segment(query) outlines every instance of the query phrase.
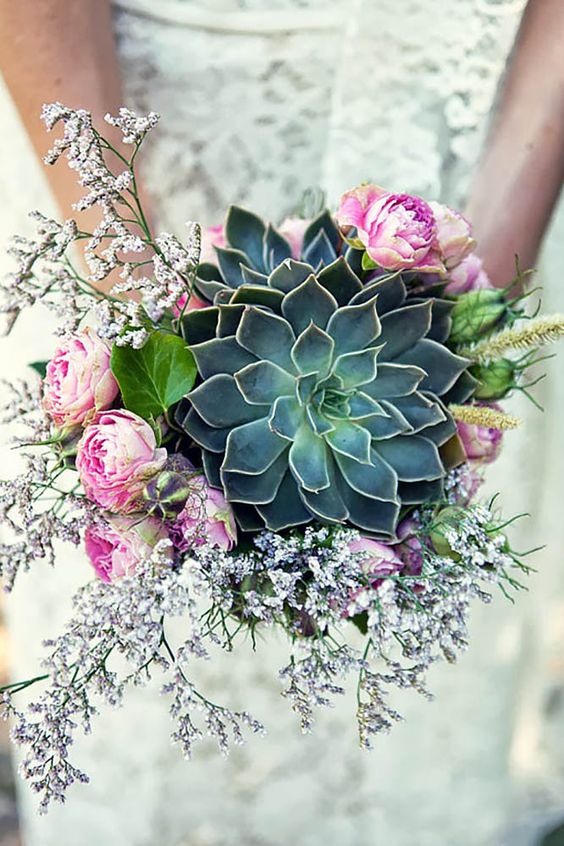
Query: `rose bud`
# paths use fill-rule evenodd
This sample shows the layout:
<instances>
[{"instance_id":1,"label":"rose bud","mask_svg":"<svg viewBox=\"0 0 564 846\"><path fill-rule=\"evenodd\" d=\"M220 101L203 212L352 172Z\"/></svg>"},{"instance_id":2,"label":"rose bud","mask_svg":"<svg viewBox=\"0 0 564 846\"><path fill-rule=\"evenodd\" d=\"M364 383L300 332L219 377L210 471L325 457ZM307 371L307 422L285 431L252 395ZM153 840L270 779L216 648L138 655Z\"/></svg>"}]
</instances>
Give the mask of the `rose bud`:
<instances>
[{"instance_id":1,"label":"rose bud","mask_svg":"<svg viewBox=\"0 0 564 846\"><path fill-rule=\"evenodd\" d=\"M512 361L508 359L500 359L484 364L476 364L471 369L471 374L480 382L474 392L474 397L483 400L493 400L502 398L515 386L516 382L515 378L517 369L516 364Z\"/></svg>"},{"instance_id":2,"label":"rose bud","mask_svg":"<svg viewBox=\"0 0 564 846\"><path fill-rule=\"evenodd\" d=\"M482 260L476 254L470 254L461 261L456 267L449 271L448 277L449 281L445 289L445 293L449 295L460 295L471 291L494 288L483 266Z\"/></svg>"},{"instance_id":3,"label":"rose bud","mask_svg":"<svg viewBox=\"0 0 564 846\"><path fill-rule=\"evenodd\" d=\"M105 524L95 524L88 527L85 534L85 544L86 552L98 578L109 583L120 577L134 575L139 564L149 559L156 543L168 536L160 520L149 518L142 519L122 516L113 518Z\"/></svg>"},{"instance_id":4,"label":"rose bud","mask_svg":"<svg viewBox=\"0 0 564 846\"><path fill-rule=\"evenodd\" d=\"M370 579L374 579L371 586L376 587L381 583L382 577L387 576L400 571L403 567L403 563L398 556L393 546L387 545L367 537L362 536L348 544L348 549L353 553L363 553L362 559L363 563L363 570Z\"/></svg>"},{"instance_id":5,"label":"rose bud","mask_svg":"<svg viewBox=\"0 0 564 846\"><path fill-rule=\"evenodd\" d=\"M193 548L206 544L228 551L232 549L237 540L237 530L233 512L222 491L210 486L203 475L198 475L189 480L190 493L183 509L170 529L173 544L181 552L186 552Z\"/></svg>"},{"instance_id":6,"label":"rose bud","mask_svg":"<svg viewBox=\"0 0 564 846\"><path fill-rule=\"evenodd\" d=\"M386 545L367 537L362 536L348 544L348 548L351 553L359 553L362 570L367 578L367 583L365 587L350 591L350 603L344 616L354 617L364 611L371 605L372 599L371 593L381 585L385 577L401 571L403 567L403 563L398 556L393 546Z\"/></svg>"},{"instance_id":7,"label":"rose bud","mask_svg":"<svg viewBox=\"0 0 564 846\"><path fill-rule=\"evenodd\" d=\"M167 456L166 449L157 449L155 434L150 424L128 410L115 410L101 413L86 429L77 447L76 466L87 497L110 512L128 513L139 509L139 500L148 480L158 473L164 466Z\"/></svg>"},{"instance_id":8,"label":"rose bud","mask_svg":"<svg viewBox=\"0 0 564 846\"><path fill-rule=\"evenodd\" d=\"M473 424L465 423L461 421L457 421L457 428L459 437L461 441L468 460L484 464L493 462L498 456L501 450L503 434L501 430ZM493 403L491 407L501 410L496 406Z\"/></svg>"},{"instance_id":9,"label":"rose bud","mask_svg":"<svg viewBox=\"0 0 564 846\"><path fill-rule=\"evenodd\" d=\"M118 394L118 385L110 369L110 349L91 329L86 328L66 340L57 350L47 366L43 387L43 408L58 428L63 430L86 424L100 411L110 407Z\"/></svg>"},{"instance_id":10,"label":"rose bud","mask_svg":"<svg viewBox=\"0 0 564 846\"><path fill-rule=\"evenodd\" d=\"M200 258L200 264L205 263L217 263L217 255L214 247L225 248L227 245L223 223L218 225L209 227L202 231L202 236Z\"/></svg>"},{"instance_id":11,"label":"rose bud","mask_svg":"<svg viewBox=\"0 0 564 846\"><path fill-rule=\"evenodd\" d=\"M288 217L282 222L278 228L278 232L283 236L290 245L292 257L296 260L300 258L302 250L304 235L311 221L309 220L297 217Z\"/></svg>"},{"instance_id":12,"label":"rose bud","mask_svg":"<svg viewBox=\"0 0 564 846\"><path fill-rule=\"evenodd\" d=\"M424 200L407 194L392 194L375 185L365 185L348 192L342 197L337 214L337 221L341 227L355 227L357 240L362 244L373 263L389 271L406 270L435 273L444 273L444 268L436 244L437 226L432 210Z\"/></svg>"},{"instance_id":13,"label":"rose bud","mask_svg":"<svg viewBox=\"0 0 564 846\"><path fill-rule=\"evenodd\" d=\"M474 248L476 243L471 236L471 225L462 215L453 209L443 204L430 201L429 205L434 215L437 226L437 233L436 238L442 261L447 269L451 269L457 266Z\"/></svg>"},{"instance_id":14,"label":"rose bud","mask_svg":"<svg viewBox=\"0 0 564 846\"><path fill-rule=\"evenodd\" d=\"M203 299L193 292L189 296L186 292L176 302L172 309L175 317L178 317L191 311L198 310L211 307L211 303Z\"/></svg>"},{"instance_id":15,"label":"rose bud","mask_svg":"<svg viewBox=\"0 0 564 846\"><path fill-rule=\"evenodd\" d=\"M397 530L397 535L400 543L394 546L394 550L404 565L403 568L404 573L411 575L420 575L423 563L423 547L419 539L418 535L421 531L421 527L416 519L410 516L403 519L399 524Z\"/></svg>"},{"instance_id":16,"label":"rose bud","mask_svg":"<svg viewBox=\"0 0 564 846\"><path fill-rule=\"evenodd\" d=\"M457 301L451 313L452 323L450 340L456 343L470 343L494 328L506 312L507 308L503 291L496 289L485 289L470 292L461 296Z\"/></svg>"}]
</instances>

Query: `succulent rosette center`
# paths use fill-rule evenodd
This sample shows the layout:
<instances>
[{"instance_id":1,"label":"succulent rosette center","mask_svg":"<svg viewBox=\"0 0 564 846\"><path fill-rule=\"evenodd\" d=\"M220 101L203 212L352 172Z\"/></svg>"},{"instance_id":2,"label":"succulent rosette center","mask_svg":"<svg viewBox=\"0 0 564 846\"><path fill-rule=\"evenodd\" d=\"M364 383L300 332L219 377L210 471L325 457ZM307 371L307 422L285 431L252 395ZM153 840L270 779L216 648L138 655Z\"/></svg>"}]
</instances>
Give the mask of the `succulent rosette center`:
<instances>
[{"instance_id":1,"label":"succulent rosette center","mask_svg":"<svg viewBox=\"0 0 564 846\"><path fill-rule=\"evenodd\" d=\"M398 274L364 285L342 256L321 269L287 258L259 285L222 286L215 296L217 304L185 316L183 330L197 362L201 382L178 409L178 421L202 450L205 473L211 484L223 488L243 529L269 528L278 531L314 520L332 523L345 523L385 538L393 538L402 506L435 498L441 491L446 468L443 446L455 436L456 428L442 399L455 388L468 363L443 346L450 328L449 305L437 300L411 301Z\"/></svg>"}]
</instances>

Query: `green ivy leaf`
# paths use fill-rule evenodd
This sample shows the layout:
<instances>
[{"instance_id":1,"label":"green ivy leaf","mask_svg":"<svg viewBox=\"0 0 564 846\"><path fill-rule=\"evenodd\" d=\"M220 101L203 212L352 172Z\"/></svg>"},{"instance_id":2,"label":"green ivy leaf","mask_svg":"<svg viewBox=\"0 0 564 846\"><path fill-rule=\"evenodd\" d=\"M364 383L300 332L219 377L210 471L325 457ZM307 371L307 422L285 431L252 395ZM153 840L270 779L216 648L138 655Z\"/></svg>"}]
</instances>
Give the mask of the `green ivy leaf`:
<instances>
[{"instance_id":1,"label":"green ivy leaf","mask_svg":"<svg viewBox=\"0 0 564 846\"><path fill-rule=\"evenodd\" d=\"M43 380L46 375L46 369L49 361L35 361L28 364L29 368L30 367L38 373Z\"/></svg>"},{"instance_id":2,"label":"green ivy leaf","mask_svg":"<svg viewBox=\"0 0 564 846\"><path fill-rule=\"evenodd\" d=\"M364 252L361 261L361 265L363 270L369 270L377 268L378 264L374 262L367 252Z\"/></svg>"},{"instance_id":3,"label":"green ivy leaf","mask_svg":"<svg viewBox=\"0 0 564 846\"><path fill-rule=\"evenodd\" d=\"M164 413L190 391L196 378L196 367L193 356L183 339L178 336L158 331L153 333L142 348L136 349L129 346L119 347L114 345L111 356L111 369L119 385L124 405L127 409L148 420Z\"/></svg>"}]
</instances>

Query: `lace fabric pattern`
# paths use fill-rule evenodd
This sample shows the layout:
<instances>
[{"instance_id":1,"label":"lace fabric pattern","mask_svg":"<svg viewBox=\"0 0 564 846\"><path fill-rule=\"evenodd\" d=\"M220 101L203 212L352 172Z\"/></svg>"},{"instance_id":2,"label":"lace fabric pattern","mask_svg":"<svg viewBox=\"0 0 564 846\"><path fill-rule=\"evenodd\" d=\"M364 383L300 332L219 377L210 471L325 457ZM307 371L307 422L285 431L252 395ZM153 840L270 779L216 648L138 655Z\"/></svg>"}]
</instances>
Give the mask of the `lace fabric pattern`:
<instances>
[{"instance_id":1,"label":"lace fabric pattern","mask_svg":"<svg viewBox=\"0 0 564 846\"><path fill-rule=\"evenodd\" d=\"M231 201L247 205L276 220L296 205L305 187L322 186L335 201L340 191L368 178L394 190L408 190L460 204L486 132L492 105L526 0L270 0L116 0L114 19L128 105L140 111L154 109L163 115L143 165L157 226L182 235L186 219L217 224ZM475 613L469 653L457 668L438 666L430 679L438 700L431 706L409 692L396 704L407 719L369 755L356 748L353 713L354 692L320 720L315 736L302 738L273 675L285 658L276 638L260 644L258 657L245 644L200 669L199 681L212 697L252 710L269 725L269 737L255 740L225 761L205 745L188 764L169 746L167 717L155 686L134 691L125 710L102 715L92 736L77 744L77 761L94 776L91 786L71 792L67 805L40 819L34 813L34 798L22 789L25 846L278 846L292 841L303 846L417 846L499 846L515 798L508 767L515 746L516 694L533 659L526 597L514 608L502 600ZM73 550L62 552L59 568L23 579L10 601L16 668L34 673L41 639L62 627L68 609L59 602L77 580L88 576L87 565ZM45 204L47 192L5 93L0 90L0 112L9 131L0 138L0 187L14 202L0 209L2 232L20 229L25 210ZM19 327L11 347L18 362L44 358L50 353L30 314L29 328ZM515 441L527 460L508 455L507 467L520 469L511 486L534 498L541 481L526 477L537 458L533 445Z\"/></svg>"}]
</instances>

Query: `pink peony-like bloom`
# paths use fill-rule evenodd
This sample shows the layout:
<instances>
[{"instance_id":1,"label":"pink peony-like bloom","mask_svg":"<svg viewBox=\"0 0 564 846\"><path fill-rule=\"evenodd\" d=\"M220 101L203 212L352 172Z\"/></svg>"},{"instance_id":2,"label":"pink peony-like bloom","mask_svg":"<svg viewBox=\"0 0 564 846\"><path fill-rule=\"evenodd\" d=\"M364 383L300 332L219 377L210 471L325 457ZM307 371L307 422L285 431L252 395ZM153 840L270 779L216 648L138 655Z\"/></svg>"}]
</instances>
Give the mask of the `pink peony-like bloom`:
<instances>
[{"instance_id":1,"label":"pink peony-like bloom","mask_svg":"<svg viewBox=\"0 0 564 846\"><path fill-rule=\"evenodd\" d=\"M201 298L196 293L191 293L188 298L188 294L183 294L178 300L176 304L173 308L173 312L176 317L189 312L193 310L197 310L210 307L211 303Z\"/></svg>"},{"instance_id":2,"label":"pink peony-like bloom","mask_svg":"<svg viewBox=\"0 0 564 846\"><path fill-rule=\"evenodd\" d=\"M396 553L393 546L387 545L367 537L362 536L348 545L348 547L351 553L365 553L363 564L363 569L369 577L375 579L373 586L380 584L381 578L399 571L403 568L403 563Z\"/></svg>"},{"instance_id":3,"label":"pink peony-like bloom","mask_svg":"<svg viewBox=\"0 0 564 846\"><path fill-rule=\"evenodd\" d=\"M77 446L76 466L87 497L109 512L129 513L138 509L137 501L148 479L161 470L166 462L167 454L165 449L157 449L154 431L146 421L128 410L115 410L100 413L97 417L85 430Z\"/></svg>"},{"instance_id":4,"label":"pink peony-like bloom","mask_svg":"<svg viewBox=\"0 0 564 846\"><path fill-rule=\"evenodd\" d=\"M209 262L215 264L217 259L216 253L214 247L218 247L223 248L227 246L224 227L223 223L218 225L209 227L202 232L200 263Z\"/></svg>"},{"instance_id":5,"label":"pink peony-like bloom","mask_svg":"<svg viewBox=\"0 0 564 846\"><path fill-rule=\"evenodd\" d=\"M351 226L356 228L357 237L365 248L368 255L378 265L388 271L407 270L435 273L444 273L444 267L436 245L437 225L432 210L428 203L418 197L406 194L392 194L375 185L365 185L348 192L342 196L336 220L343 227Z\"/></svg>"},{"instance_id":6,"label":"pink peony-like bloom","mask_svg":"<svg viewBox=\"0 0 564 846\"><path fill-rule=\"evenodd\" d=\"M475 247L476 243L472 236L471 225L462 214L443 204L436 202L430 202L429 205L434 215L437 226L437 232L436 239L442 260L447 269L451 269L457 266Z\"/></svg>"},{"instance_id":7,"label":"pink peony-like bloom","mask_svg":"<svg viewBox=\"0 0 564 846\"><path fill-rule=\"evenodd\" d=\"M491 463L497 458L501 450L502 442L502 431L498 429L480 426L459 421L457 421L457 427L458 433L468 460L468 461L482 463ZM489 407L501 410L498 405L492 404Z\"/></svg>"},{"instance_id":8,"label":"pink peony-like bloom","mask_svg":"<svg viewBox=\"0 0 564 846\"><path fill-rule=\"evenodd\" d=\"M393 546L389 546L369 538L362 536L348 544L348 548L351 553L363 553L361 565L364 573L370 581L366 587L350 590L350 602L344 616L351 617L367 609L371 603L371 589L376 590L382 583L385 577L401 571L404 565Z\"/></svg>"},{"instance_id":9,"label":"pink peony-like bloom","mask_svg":"<svg viewBox=\"0 0 564 846\"><path fill-rule=\"evenodd\" d=\"M287 217L278 228L279 233L287 240L291 248L291 254L294 259L299 259L301 255L303 245L304 235L311 221L306 219L295 217Z\"/></svg>"},{"instance_id":10,"label":"pink peony-like bloom","mask_svg":"<svg viewBox=\"0 0 564 846\"><path fill-rule=\"evenodd\" d=\"M56 350L54 355L48 363L43 388L43 407L58 428L65 429L88 423L98 411L110 408L118 393L118 385L110 369L110 349L91 329L87 328L72 336Z\"/></svg>"},{"instance_id":11,"label":"pink peony-like bloom","mask_svg":"<svg viewBox=\"0 0 564 846\"><path fill-rule=\"evenodd\" d=\"M167 536L163 526L159 520L149 517L141 520L137 518L121 516L112 518L107 524L90 524L85 533L85 544L86 552L98 578L109 583L120 577L133 575L141 562L149 559L156 543Z\"/></svg>"},{"instance_id":12,"label":"pink peony-like bloom","mask_svg":"<svg viewBox=\"0 0 564 846\"><path fill-rule=\"evenodd\" d=\"M192 490L182 511L171 527L171 537L174 545L180 552L185 552L197 546L208 544L227 551L232 549L237 540L237 530L233 512L222 491L209 485L202 474L189 480Z\"/></svg>"},{"instance_id":13,"label":"pink peony-like bloom","mask_svg":"<svg viewBox=\"0 0 564 846\"><path fill-rule=\"evenodd\" d=\"M459 295L473 291L483 289L490 289L494 287L489 278L483 266L482 260L476 254L472 253L466 257L454 268L448 274L449 281L446 287L445 292L452 295Z\"/></svg>"}]
</instances>

